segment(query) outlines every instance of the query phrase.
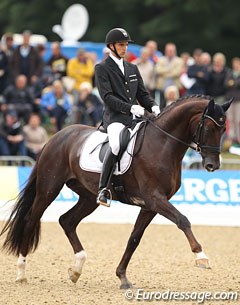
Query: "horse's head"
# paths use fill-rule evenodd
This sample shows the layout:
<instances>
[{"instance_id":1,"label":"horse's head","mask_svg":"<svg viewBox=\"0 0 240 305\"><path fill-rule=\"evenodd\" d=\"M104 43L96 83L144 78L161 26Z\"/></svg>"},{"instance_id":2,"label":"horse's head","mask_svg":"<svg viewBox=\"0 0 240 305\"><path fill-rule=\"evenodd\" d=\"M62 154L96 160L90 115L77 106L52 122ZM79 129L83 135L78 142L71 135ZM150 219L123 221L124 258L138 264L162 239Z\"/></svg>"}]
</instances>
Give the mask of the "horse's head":
<instances>
[{"instance_id":1,"label":"horse's head","mask_svg":"<svg viewBox=\"0 0 240 305\"><path fill-rule=\"evenodd\" d=\"M201 153L203 166L208 171L213 171L219 168L220 166L219 153L220 155L220 145L222 134L224 133L226 125L226 112L232 103L233 99L226 102L221 106L215 103L213 99L209 101L208 105L203 114L199 123L195 137L196 142L198 151Z\"/></svg>"}]
</instances>

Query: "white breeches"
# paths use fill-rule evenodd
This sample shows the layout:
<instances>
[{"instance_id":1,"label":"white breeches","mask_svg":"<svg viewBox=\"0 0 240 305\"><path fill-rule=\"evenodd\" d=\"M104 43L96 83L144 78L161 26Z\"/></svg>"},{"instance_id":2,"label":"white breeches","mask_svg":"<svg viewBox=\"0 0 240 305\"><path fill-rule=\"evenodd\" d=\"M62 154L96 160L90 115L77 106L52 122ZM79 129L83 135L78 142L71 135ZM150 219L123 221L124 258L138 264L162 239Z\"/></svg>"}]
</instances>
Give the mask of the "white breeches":
<instances>
[{"instance_id":1,"label":"white breeches","mask_svg":"<svg viewBox=\"0 0 240 305\"><path fill-rule=\"evenodd\" d=\"M125 125L121 123L117 122L114 122L107 127L107 131L109 139L109 145L112 150L112 153L117 156L119 152L120 148L120 134L123 129L124 129Z\"/></svg>"}]
</instances>

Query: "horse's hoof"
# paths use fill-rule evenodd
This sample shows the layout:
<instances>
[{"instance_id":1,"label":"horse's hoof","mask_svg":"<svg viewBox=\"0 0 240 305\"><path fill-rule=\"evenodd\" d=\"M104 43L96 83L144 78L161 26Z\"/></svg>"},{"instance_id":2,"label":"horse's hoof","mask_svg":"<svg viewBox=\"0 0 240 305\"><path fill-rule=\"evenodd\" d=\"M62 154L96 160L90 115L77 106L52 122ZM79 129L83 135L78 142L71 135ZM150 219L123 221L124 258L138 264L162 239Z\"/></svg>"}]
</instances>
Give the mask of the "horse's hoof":
<instances>
[{"instance_id":1,"label":"horse's hoof","mask_svg":"<svg viewBox=\"0 0 240 305\"><path fill-rule=\"evenodd\" d=\"M27 278L25 277L18 277L20 278L16 278L15 282L18 283L27 283Z\"/></svg>"},{"instance_id":2,"label":"horse's hoof","mask_svg":"<svg viewBox=\"0 0 240 305\"><path fill-rule=\"evenodd\" d=\"M206 269L211 269L210 265L209 264L209 260L204 258L200 259L196 259L195 262L195 266L199 268Z\"/></svg>"},{"instance_id":3,"label":"horse's hoof","mask_svg":"<svg viewBox=\"0 0 240 305\"><path fill-rule=\"evenodd\" d=\"M77 282L81 274L80 273L75 271L71 268L69 268L68 271L69 277L72 282L75 283Z\"/></svg>"},{"instance_id":4,"label":"horse's hoof","mask_svg":"<svg viewBox=\"0 0 240 305\"><path fill-rule=\"evenodd\" d=\"M132 289L133 287L133 286L129 281L128 283L124 283L120 285L120 289L126 289L124 290L128 289Z\"/></svg>"}]
</instances>

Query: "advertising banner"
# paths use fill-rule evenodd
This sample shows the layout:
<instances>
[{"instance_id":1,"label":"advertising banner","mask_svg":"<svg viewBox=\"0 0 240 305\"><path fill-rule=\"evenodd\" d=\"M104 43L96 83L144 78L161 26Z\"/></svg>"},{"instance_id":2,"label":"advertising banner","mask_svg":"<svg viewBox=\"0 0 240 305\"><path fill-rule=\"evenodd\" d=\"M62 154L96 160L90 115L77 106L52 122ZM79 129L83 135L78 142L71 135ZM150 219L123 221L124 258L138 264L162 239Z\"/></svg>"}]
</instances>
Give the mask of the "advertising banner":
<instances>
[{"instance_id":1,"label":"advertising banner","mask_svg":"<svg viewBox=\"0 0 240 305\"><path fill-rule=\"evenodd\" d=\"M209 173L203 170L184 170L182 176L182 184L180 190L172 197L171 202L175 204L179 204L183 203L192 204L196 203L204 205L205 204L222 205L233 206L240 205L240 175L239 171L231 171L221 170L211 173Z\"/></svg>"},{"instance_id":2,"label":"advertising banner","mask_svg":"<svg viewBox=\"0 0 240 305\"><path fill-rule=\"evenodd\" d=\"M238 171L226 171L220 170L213 173L209 173L203 170L183 170L181 187L176 194L172 197L170 201L182 214L186 215L193 224L221 225L240 226L240 175ZM19 192L24 186L31 172L31 167L6 167L2 166L0 169L0 205L5 207L5 212L8 207L7 202L13 203ZM119 223L134 222L139 211L139 207L127 206L118 202L113 202L111 208L99 207L94 213L87 217L85 221L98 222L106 222ZM56 199L45 212L43 216L43 220L50 221L57 221L59 217L73 206L78 200L78 196L68 188L65 185L61 192ZM153 223L171 223L161 216L154 217ZM7 213L0 212L0 220Z\"/></svg>"}]
</instances>

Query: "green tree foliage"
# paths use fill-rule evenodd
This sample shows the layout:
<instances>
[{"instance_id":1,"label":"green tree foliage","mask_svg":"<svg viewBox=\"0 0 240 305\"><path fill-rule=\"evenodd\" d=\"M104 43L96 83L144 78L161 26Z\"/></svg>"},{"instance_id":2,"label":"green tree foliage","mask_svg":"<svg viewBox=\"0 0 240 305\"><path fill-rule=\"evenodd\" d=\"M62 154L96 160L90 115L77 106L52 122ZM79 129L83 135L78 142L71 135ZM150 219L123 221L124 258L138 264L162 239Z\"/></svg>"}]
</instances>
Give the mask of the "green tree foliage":
<instances>
[{"instance_id":1,"label":"green tree foliage","mask_svg":"<svg viewBox=\"0 0 240 305\"><path fill-rule=\"evenodd\" d=\"M151 19L141 24L143 37L147 38L152 31L153 38L158 40L161 46L168 41L172 41L176 43L180 51L189 50L191 51L195 48L200 47L207 51L214 53L218 51L222 51L230 56L240 56L240 46L237 41L238 39L238 25L240 2L232 0L224 0L220 1L216 0L208 1L210 0L145 0L146 6L151 8L155 6L156 10L160 12L159 14L153 14Z\"/></svg>"},{"instance_id":2,"label":"green tree foliage","mask_svg":"<svg viewBox=\"0 0 240 305\"><path fill-rule=\"evenodd\" d=\"M240 56L240 45L237 40L239 36L238 32L240 5L240 1L230 0L144 0L104 0L100 1L92 0L82 0L81 3L87 7L90 17L90 24L87 32L82 39L88 41L103 42L107 31L113 27L125 27L130 33L132 37L137 44L143 44L149 39L153 39L157 41L159 45L159 49L163 50L165 44L170 41L176 43L179 52L186 51L191 51L195 48L200 47L212 54L218 51L225 53L230 58L234 56ZM25 29L30 29L35 33L43 34L50 40L59 40L58 36L52 32L52 26L61 22L62 15L67 8L77 1L67 0L30 0L0 0L0 34L10 31L19 33Z\"/></svg>"}]
</instances>

